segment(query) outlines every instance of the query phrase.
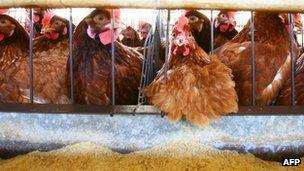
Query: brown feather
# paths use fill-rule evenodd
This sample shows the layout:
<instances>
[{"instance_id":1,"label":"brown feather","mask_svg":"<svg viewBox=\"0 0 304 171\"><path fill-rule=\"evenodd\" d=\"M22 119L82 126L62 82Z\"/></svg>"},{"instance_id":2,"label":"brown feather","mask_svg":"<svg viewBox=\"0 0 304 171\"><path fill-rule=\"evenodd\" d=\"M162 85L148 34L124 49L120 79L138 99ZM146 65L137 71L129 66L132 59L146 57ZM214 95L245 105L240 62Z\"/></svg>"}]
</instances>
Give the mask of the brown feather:
<instances>
[{"instance_id":1,"label":"brown feather","mask_svg":"<svg viewBox=\"0 0 304 171\"><path fill-rule=\"evenodd\" d=\"M73 48L74 62L73 68L74 78L74 86L75 102L82 104L94 104L107 105L111 104L112 93L111 78L111 66L112 62L111 57L111 45L103 45L97 40L92 39L88 36L86 31L88 26L84 19L77 27L74 34ZM141 71L142 59L142 55L138 52L131 48L129 48L116 41L115 43L115 76L116 104L137 104L138 95ZM104 11L101 10L94 10L88 17Z\"/></svg>"},{"instance_id":2,"label":"brown feather","mask_svg":"<svg viewBox=\"0 0 304 171\"><path fill-rule=\"evenodd\" d=\"M126 45L124 46L133 47L140 47L141 45L141 41L139 35L134 28L133 28L129 26L124 30L121 32L125 33L123 32L129 32L124 34L129 34L127 35L131 37L126 37L128 36L123 34L124 36L122 40L121 39L122 44ZM132 35L128 35L132 33L134 35L130 36Z\"/></svg>"},{"instance_id":3,"label":"brown feather","mask_svg":"<svg viewBox=\"0 0 304 171\"><path fill-rule=\"evenodd\" d=\"M39 103L59 103L61 104L66 103L70 103L67 95L66 70L66 65L68 53L68 36L62 36L56 40L51 41L44 36L41 36L34 40L34 48L33 71L34 78L33 80L34 102ZM15 88L13 89L11 88L10 92L11 96L16 97L13 102L25 103L29 101L30 96L29 85L29 64L28 53L26 53L26 57L16 61L5 71L4 76L7 81L7 87L10 86ZM24 42L17 40L27 45L27 52L28 50L28 40ZM68 26L68 21L64 20L66 26ZM20 94L16 95L17 91Z\"/></svg>"},{"instance_id":4,"label":"brown feather","mask_svg":"<svg viewBox=\"0 0 304 171\"><path fill-rule=\"evenodd\" d=\"M295 83L295 104L298 105L304 105L304 54L302 54L297 60L296 64ZM276 105L291 105L291 81L290 76L289 74L289 78L285 85L283 89L280 93L278 98L276 102Z\"/></svg>"},{"instance_id":5,"label":"brown feather","mask_svg":"<svg viewBox=\"0 0 304 171\"><path fill-rule=\"evenodd\" d=\"M148 98L148 101L153 104L161 110L168 114L168 118L173 121L179 120L184 116L190 121L200 125L207 125L210 119L218 118L223 114L233 113L238 111L237 99L237 95L234 89L235 84L232 80L232 75L231 70L217 59L211 58L199 47L195 43L195 50L191 51L189 56L171 55L169 59L168 74L167 80L164 77L164 67L159 73L155 79L145 90L145 94ZM196 42L193 38L192 42ZM187 31L185 35L189 34Z\"/></svg>"},{"instance_id":6,"label":"brown feather","mask_svg":"<svg viewBox=\"0 0 304 171\"><path fill-rule=\"evenodd\" d=\"M288 74L290 73L289 36L288 32L277 13L263 13L257 12L255 15L255 31L256 79L256 95L257 93L256 101L258 105L270 105L276 98L279 92L283 87L288 78ZM252 104L252 82L251 49L249 22L244 28L234 39L215 51L214 56L219 59L232 69L237 92L238 92L239 102L240 105L248 105ZM293 54L298 54L298 49L293 41L294 50Z\"/></svg>"},{"instance_id":7,"label":"brown feather","mask_svg":"<svg viewBox=\"0 0 304 171\"><path fill-rule=\"evenodd\" d=\"M16 81L9 75L13 72L10 69L15 67L17 62L28 57L29 53L28 52L29 46L28 41L29 43L29 36L25 30L16 20L9 16L0 14L0 19L4 19L9 21L15 26L13 35L0 42L0 79L0 103L11 103L19 101L20 93ZM5 32L7 28L0 28L0 32Z\"/></svg>"}]
</instances>

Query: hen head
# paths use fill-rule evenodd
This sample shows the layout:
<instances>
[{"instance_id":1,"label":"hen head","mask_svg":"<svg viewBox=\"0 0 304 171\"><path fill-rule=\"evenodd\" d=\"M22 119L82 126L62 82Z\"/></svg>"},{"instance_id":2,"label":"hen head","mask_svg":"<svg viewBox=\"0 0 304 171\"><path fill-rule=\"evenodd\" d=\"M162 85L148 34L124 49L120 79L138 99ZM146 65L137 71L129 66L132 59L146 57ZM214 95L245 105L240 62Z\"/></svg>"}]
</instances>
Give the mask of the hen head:
<instances>
[{"instance_id":1,"label":"hen head","mask_svg":"<svg viewBox=\"0 0 304 171\"><path fill-rule=\"evenodd\" d=\"M139 31L141 36L143 39L147 37L149 33L152 26L151 25L151 24L145 22L141 22L139 27Z\"/></svg>"},{"instance_id":2,"label":"hen head","mask_svg":"<svg viewBox=\"0 0 304 171\"><path fill-rule=\"evenodd\" d=\"M120 10L118 9L113 9L114 13L112 14L112 10L110 9L102 9L98 10L95 10L85 18L85 22L86 22L88 26L87 30L87 34L90 38L95 39L99 39L102 44L106 45L111 43L112 41L112 31L111 16L114 15L115 20L114 21L114 34L115 40L118 38L119 34L119 29L121 24L120 17Z\"/></svg>"},{"instance_id":3,"label":"hen head","mask_svg":"<svg viewBox=\"0 0 304 171\"><path fill-rule=\"evenodd\" d=\"M137 34L137 32L130 26L127 27L127 28L122 31L122 36L123 34L124 38L131 39L135 39Z\"/></svg>"},{"instance_id":4,"label":"hen head","mask_svg":"<svg viewBox=\"0 0 304 171\"><path fill-rule=\"evenodd\" d=\"M11 37L14 33L16 26L13 21L11 21L9 17L6 15L4 15L0 14L0 42L3 42L7 39Z\"/></svg>"},{"instance_id":5,"label":"hen head","mask_svg":"<svg viewBox=\"0 0 304 171\"><path fill-rule=\"evenodd\" d=\"M198 33L199 33L204 29L205 22L210 22L206 20L205 16L199 12L195 10L191 10L189 11L185 11L185 15L188 19L189 24L191 28L194 31Z\"/></svg>"},{"instance_id":6,"label":"hen head","mask_svg":"<svg viewBox=\"0 0 304 171\"><path fill-rule=\"evenodd\" d=\"M171 49L171 53L174 55L182 56L186 57L189 56L190 53L194 51L198 48L195 39L192 34L190 26L186 17L184 15L180 17L176 23L173 28L172 32Z\"/></svg>"},{"instance_id":7,"label":"hen head","mask_svg":"<svg viewBox=\"0 0 304 171\"><path fill-rule=\"evenodd\" d=\"M215 28L219 28L220 31L223 32L229 31L233 29L236 25L235 16L235 12L231 12L221 11L215 19Z\"/></svg>"},{"instance_id":8,"label":"hen head","mask_svg":"<svg viewBox=\"0 0 304 171\"><path fill-rule=\"evenodd\" d=\"M42 18L43 20L44 13L48 10L39 8L34 8L33 11L33 21L34 23L38 23L41 22ZM30 9L26 9L26 11L28 14L29 16L30 14Z\"/></svg>"},{"instance_id":9,"label":"hen head","mask_svg":"<svg viewBox=\"0 0 304 171\"><path fill-rule=\"evenodd\" d=\"M45 37L46 37L51 40L56 40L61 37L68 37L68 31L69 21L63 18L58 16L51 12L47 12L44 14L44 18L42 19L42 23L43 27L41 33L45 35Z\"/></svg>"}]
</instances>

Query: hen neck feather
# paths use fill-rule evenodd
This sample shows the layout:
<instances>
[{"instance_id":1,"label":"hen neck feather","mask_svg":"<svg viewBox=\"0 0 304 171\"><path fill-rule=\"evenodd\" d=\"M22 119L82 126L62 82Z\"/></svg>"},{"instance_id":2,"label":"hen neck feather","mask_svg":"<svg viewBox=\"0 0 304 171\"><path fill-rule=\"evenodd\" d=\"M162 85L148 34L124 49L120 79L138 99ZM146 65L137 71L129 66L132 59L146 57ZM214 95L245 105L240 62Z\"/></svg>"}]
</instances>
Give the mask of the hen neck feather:
<instances>
[{"instance_id":1,"label":"hen neck feather","mask_svg":"<svg viewBox=\"0 0 304 171\"><path fill-rule=\"evenodd\" d=\"M12 64L18 60L24 58L28 57L29 53L28 51L29 47L29 43L28 45L29 39L28 34L22 29L24 28L19 28L19 26L18 24L13 35L7 39L7 40L0 43L0 71L2 71L6 69Z\"/></svg>"},{"instance_id":2,"label":"hen neck feather","mask_svg":"<svg viewBox=\"0 0 304 171\"><path fill-rule=\"evenodd\" d=\"M280 17L279 19L278 13L256 13L255 18L255 28L256 32L255 34L255 38L257 42L275 42L276 40L283 39L288 41L288 31L285 26L285 25L282 21Z\"/></svg>"},{"instance_id":3,"label":"hen neck feather","mask_svg":"<svg viewBox=\"0 0 304 171\"><path fill-rule=\"evenodd\" d=\"M277 43L282 41L280 40L288 41L288 31L286 28L284 22L283 24L280 17L279 19L278 13L267 13L257 12L255 15L254 22L255 26L255 41L261 43L267 43L265 42L273 43ZM248 21L248 22L237 36L233 39L232 40L233 43L239 43L252 40L251 39L250 28L250 21Z\"/></svg>"},{"instance_id":4,"label":"hen neck feather","mask_svg":"<svg viewBox=\"0 0 304 171\"><path fill-rule=\"evenodd\" d=\"M185 57L186 56L176 55L171 55L169 63L169 68L173 68L176 66L187 64L201 65L203 66L209 64L211 59L202 48L198 47L196 50L192 51L191 51L189 55Z\"/></svg>"}]
</instances>

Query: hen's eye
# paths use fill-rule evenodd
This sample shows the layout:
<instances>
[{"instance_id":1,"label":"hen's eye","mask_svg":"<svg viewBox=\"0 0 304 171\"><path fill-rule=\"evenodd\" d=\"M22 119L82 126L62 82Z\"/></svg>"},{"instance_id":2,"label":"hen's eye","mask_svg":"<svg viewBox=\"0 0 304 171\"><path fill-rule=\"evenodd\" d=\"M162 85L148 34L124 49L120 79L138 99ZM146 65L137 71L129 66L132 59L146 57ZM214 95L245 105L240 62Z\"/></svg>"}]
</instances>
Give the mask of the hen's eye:
<instances>
[{"instance_id":1,"label":"hen's eye","mask_svg":"<svg viewBox=\"0 0 304 171\"><path fill-rule=\"evenodd\" d=\"M190 23L192 23L198 21L198 17L194 16L189 16L188 18Z\"/></svg>"},{"instance_id":2,"label":"hen's eye","mask_svg":"<svg viewBox=\"0 0 304 171\"><path fill-rule=\"evenodd\" d=\"M227 16L225 14L221 14L222 19L223 18Z\"/></svg>"},{"instance_id":3,"label":"hen's eye","mask_svg":"<svg viewBox=\"0 0 304 171\"><path fill-rule=\"evenodd\" d=\"M96 23L100 23L104 21L106 19L104 15L100 14L98 15L96 15L93 19Z\"/></svg>"},{"instance_id":4,"label":"hen's eye","mask_svg":"<svg viewBox=\"0 0 304 171\"><path fill-rule=\"evenodd\" d=\"M97 18L97 20L101 21L104 20L104 16L102 15L98 15Z\"/></svg>"},{"instance_id":5,"label":"hen's eye","mask_svg":"<svg viewBox=\"0 0 304 171\"><path fill-rule=\"evenodd\" d=\"M172 33L172 37L175 37L177 35L174 33Z\"/></svg>"},{"instance_id":6,"label":"hen's eye","mask_svg":"<svg viewBox=\"0 0 304 171\"><path fill-rule=\"evenodd\" d=\"M0 23L2 24L6 24L6 21L5 20L1 20Z\"/></svg>"}]
</instances>

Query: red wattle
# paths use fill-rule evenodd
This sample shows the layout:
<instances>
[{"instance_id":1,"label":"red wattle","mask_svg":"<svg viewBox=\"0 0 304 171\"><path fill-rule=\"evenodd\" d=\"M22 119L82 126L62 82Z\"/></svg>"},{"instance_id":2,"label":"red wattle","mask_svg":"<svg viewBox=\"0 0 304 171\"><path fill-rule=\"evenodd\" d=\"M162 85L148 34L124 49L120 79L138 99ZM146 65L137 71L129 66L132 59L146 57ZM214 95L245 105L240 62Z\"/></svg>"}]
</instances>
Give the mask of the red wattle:
<instances>
[{"instance_id":1,"label":"red wattle","mask_svg":"<svg viewBox=\"0 0 304 171\"><path fill-rule=\"evenodd\" d=\"M222 32L226 32L229 28L229 24L221 24L220 27L220 31Z\"/></svg>"},{"instance_id":2,"label":"red wattle","mask_svg":"<svg viewBox=\"0 0 304 171\"><path fill-rule=\"evenodd\" d=\"M190 48L188 47L184 47L184 51L183 54L184 56L188 56L190 53Z\"/></svg>"},{"instance_id":3,"label":"red wattle","mask_svg":"<svg viewBox=\"0 0 304 171\"><path fill-rule=\"evenodd\" d=\"M49 32L51 33L46 33L45 35L48 39L55 40L59 37L59 33L58 33L54 31Z\"/></svg>"},{"instance_id":4,"label":"red wattle","mask_svg":"<svg viewBox=\"0 0 304 171\"><path fill-rule=\"evenodd\" d=\"M0 33L0 43L4 38L4 34Z\"/></svg>"},{"instance_id":5,"label":"red wattle","mask_svg":"<svg viewBox=\"0 0 304 171\"><path fill-rule=\"evenodd\" d=\"M107 45L111 43L112 41L112 31L111 29L106 31L105 31L99 34L99 38L101 42L103 45ZM116 41L119 36L119 34L117 30L114 30L114 38Z\"/></svg>"},{"instance_id":6,"label":"red wattle","mask_svg":"<svg viewBox=\"0 0 304 171\"><path fill-rule=\"evenodd\" d=\"M176 46L173 51L173 53L174 55L181 54L184 56L188 56L190 53L190 48L188 46L184 46L180 47Z\"/></svg>"},{"instance_id":7,"label":"red wattle","mask_svg":"<svg viewBox=\"0 0 304 171\"><path fill-rule=\"evenodd\" d=\"M173 51L173 54L176 55L178 50L178 47L176 46Z\"/></svg>"}]
</instances>

